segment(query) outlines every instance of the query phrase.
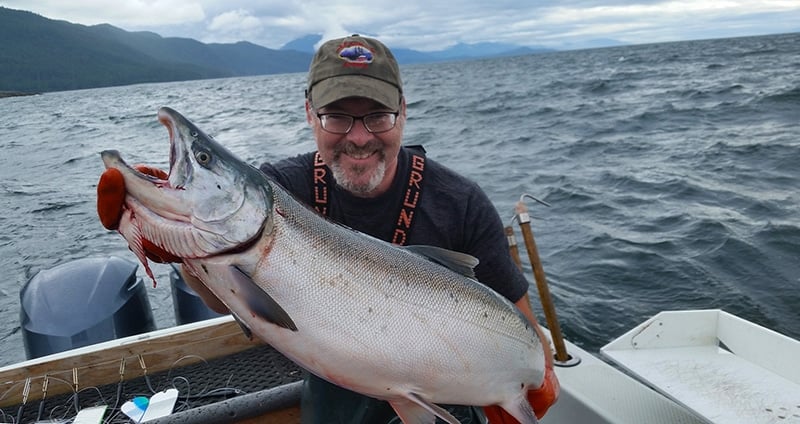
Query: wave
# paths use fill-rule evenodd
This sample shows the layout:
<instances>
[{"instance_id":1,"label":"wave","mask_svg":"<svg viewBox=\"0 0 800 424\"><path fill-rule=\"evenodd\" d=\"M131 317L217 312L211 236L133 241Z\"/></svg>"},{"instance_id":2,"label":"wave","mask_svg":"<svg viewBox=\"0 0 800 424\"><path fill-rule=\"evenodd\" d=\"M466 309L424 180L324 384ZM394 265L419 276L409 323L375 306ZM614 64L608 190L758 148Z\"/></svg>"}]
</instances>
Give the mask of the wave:
<instances>
[{"instance_id":1,"label":"wave","mask_svg":"<svg viewBox=\"0 0 800 424\"><path fill-rule=\"evenodd\" d=\"M781 92L764 96L759 99L758 102L766 105L772 104L787 105L800 105L800 86L791 88Z\"/></svg>"}]
</instances>

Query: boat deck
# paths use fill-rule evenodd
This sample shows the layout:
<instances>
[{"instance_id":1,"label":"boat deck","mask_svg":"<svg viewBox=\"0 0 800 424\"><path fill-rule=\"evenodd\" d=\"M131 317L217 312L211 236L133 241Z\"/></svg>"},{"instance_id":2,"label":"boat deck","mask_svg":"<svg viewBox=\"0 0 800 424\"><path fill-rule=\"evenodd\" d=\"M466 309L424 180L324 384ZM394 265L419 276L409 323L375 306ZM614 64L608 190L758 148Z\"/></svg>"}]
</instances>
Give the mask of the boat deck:
<instances>
[{"instance_id":1,"label":"boat deck","mask_svg":"<svg viewBox=\"0 0 800 424\"><path fill-rule=\"evenodd\" d=\"M259 345L229 356L182 366L179 361L174 368L117 383L81 388L76 395L72 392L47 397L43 400L29 400L25 405L19 404L0 408L0 422L32 422L74 417L77 409L100 405L109 405L106 423L131 423L130 419L118 410L121 404L137 396L148 396L171 387L177 388L181 393L175 408L176 413L200 408L238 397L251 397L257 393L263 397L266 389L284 386L280 395L292 397L291 401L296 402L299 397L299 385L289 385L302 380L302 370L268 345ZM52 387L71 383L50 378L48 385Z\"/></svg>"}]
</instances>

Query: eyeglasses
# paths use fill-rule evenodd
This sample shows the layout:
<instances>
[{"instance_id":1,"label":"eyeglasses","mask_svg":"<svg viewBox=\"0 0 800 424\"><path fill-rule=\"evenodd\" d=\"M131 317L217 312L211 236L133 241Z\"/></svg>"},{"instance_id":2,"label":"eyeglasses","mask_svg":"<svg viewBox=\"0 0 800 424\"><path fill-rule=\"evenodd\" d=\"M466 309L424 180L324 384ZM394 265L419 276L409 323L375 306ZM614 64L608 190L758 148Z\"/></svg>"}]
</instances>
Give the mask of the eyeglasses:
<instances>
[{"instance_id":1,"label":"eyeglasses","mask_svg":"<svg viewBox=\"0 0 800 424\"><path fill-rule=\"evenodd\" d=\"M361 116L356 116L339 113L317 113L317 116L320 120L322 128L329 132L337 134L346 134L350 132L355 120L361 120L369 133L379 133L386 132L394 128L399 112L377 112Z\"/></svg>"}]
</instances>

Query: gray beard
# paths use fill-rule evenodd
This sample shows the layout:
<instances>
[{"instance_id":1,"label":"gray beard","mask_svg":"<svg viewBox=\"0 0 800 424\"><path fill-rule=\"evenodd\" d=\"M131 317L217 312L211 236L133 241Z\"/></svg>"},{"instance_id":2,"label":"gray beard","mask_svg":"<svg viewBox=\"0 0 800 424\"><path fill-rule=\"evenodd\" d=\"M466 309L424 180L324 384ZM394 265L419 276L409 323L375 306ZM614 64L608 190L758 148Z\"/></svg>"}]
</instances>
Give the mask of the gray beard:
<instances>
[{"instance_id":1,"label":"gray beard","mask_svg":"<svg viewBox=\"0 0 800 424\"><path fill-rule=\"evenodd\" d=\"M359 197L365 197L371 192L376 189L383 179L386 171L386 165L385 160L381 160L370 179L365 183L356 183L348 178L347 177L346 173L338 162L334 163L331 167L334 178L339 186ZM355 169L353 171L358 175L362 174L366 171L362 169Z\"/></svg>"}]
</instances>

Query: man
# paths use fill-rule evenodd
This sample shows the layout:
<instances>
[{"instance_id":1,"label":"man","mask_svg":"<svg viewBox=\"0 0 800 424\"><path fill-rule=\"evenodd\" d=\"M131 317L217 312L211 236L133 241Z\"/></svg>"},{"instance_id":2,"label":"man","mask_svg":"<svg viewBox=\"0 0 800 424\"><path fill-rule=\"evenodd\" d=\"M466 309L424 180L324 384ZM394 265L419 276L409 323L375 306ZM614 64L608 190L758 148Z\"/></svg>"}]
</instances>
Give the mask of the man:
<instances>
[{"instance_id":1,"label":"man","mask_svg":"<svg viewBox=\"0 0 800 424\"><path fill-rule=\"evenodd\" d=\"M423 149L401 144L407 111L398 64L389 49L377 40L354 35L324 43L315 54L309 70L305 105L306 117L315 137L318 151L261 166L261 170L307 204L336 221L367 234L397 244L427 244L467 253L478 258L480 263L475 270L477 279L512 301L532 323L543 342L548 344L532 313L527 293L528 283L511 260L499 216L485 194L477 185L427 157ZM388 403L345 390L310 374L305 378L302 411L304 423L388 423L396 417ZM102 177L98 187L98 212L106 228L116 229L125 189L111 188ZM548 355L545 382L541 389L530 391L529 398L538 416L542 416L558 396L558 382L552 370L552 358ZM223 313L227 308L196 279L184 271L184 277L212 309ZM451 412L465 423L480 422L482 415L472 408L452 407ZM492 422L516 422L496 406L485 409ZM148 251L160 261L181 261L162 252L158 247L148 244ZM158 170L140 168L156 175Z\"/></svg>"}]
</instances>

